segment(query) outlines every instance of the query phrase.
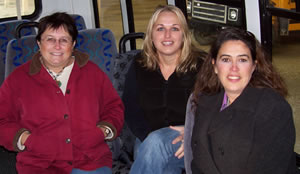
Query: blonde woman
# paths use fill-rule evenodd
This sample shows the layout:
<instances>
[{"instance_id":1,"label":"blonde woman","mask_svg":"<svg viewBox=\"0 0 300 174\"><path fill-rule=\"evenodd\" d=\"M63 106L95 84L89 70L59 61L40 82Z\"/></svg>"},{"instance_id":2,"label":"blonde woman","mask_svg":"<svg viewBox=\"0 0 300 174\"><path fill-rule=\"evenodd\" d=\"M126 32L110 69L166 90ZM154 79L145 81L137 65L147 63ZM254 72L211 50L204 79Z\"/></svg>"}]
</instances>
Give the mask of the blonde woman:
<instances>
[{"instance_id":1,"label":"blonde woman","mask_svg":"<svg viewBox=\"0 0 300 174\"><path fill-rule=\"evenodd\" d=\"M182 143L186 104L193 87L196 75L205 55L203 51L197 51L191 42L191 38L185 17L178 7L170 6L161 6L156 9L149 22L143 46L143 51L135 59L127 75L123 99L125 107L125 118L131 130L137 136L136 147L135 160L132 166L130 173L134 174L138 173L157 174L163 173L180 174L184 168L183 155L183 147Z\"/></svg>"}]
</instances>

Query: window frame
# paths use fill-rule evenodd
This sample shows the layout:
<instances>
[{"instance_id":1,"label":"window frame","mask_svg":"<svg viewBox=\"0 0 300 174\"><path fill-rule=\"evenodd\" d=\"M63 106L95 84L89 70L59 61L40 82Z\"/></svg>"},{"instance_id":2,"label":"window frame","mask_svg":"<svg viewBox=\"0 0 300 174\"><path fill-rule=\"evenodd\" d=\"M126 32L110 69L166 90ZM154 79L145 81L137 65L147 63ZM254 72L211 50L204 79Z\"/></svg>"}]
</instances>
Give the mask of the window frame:
<instances>
[{"instance_id":1,"label":"window frame","mask_svg":"<svg viewBox=\"0 0 300 174\"><path fill-rule=\"evenodd\" d=\"M40 13L41 13L42 7L42 0L34 0L35 8L32 14L28 15L24 15L23 14L22 19L28 19L32 20L37 19ZM17 20L17 16L13 16L15 17L1 18L0 17L0 22L8 21L13 20Z\"/></svg>"}]
</instances>

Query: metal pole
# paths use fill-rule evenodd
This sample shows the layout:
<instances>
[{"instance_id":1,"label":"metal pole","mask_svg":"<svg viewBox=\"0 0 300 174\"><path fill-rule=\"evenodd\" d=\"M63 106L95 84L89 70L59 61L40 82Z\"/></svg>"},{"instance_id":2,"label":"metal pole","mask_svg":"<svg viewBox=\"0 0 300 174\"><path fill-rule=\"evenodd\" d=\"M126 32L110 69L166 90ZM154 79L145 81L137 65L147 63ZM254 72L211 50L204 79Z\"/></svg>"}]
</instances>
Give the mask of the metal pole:
<instances>
[{"instance_id":1,"label":"metal pole","mask_svg":"<svg viewBox=\"0 0 300 174\"><path fill-rule=\"evenodd\" d=\"M22 19L21 12L21 5L20 0L16 0L16 9L17 15L17 19L20 20Z\"/></svg>"}]
</instances>

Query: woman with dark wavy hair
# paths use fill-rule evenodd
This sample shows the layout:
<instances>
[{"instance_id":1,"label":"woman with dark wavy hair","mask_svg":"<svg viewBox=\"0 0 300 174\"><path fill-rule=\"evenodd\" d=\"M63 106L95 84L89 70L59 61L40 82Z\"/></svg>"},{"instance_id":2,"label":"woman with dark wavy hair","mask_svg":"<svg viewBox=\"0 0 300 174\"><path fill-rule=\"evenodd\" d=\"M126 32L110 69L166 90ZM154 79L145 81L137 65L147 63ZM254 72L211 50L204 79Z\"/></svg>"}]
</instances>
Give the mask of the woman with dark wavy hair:
<instances>
[{"instance_id":1,"label":"woman with dark wavy hair","mask_svg":"<svg viewBox=\"0 0 300 174\"><path fill-rule=\"evenodd\" d=\"M235 28L228 28L221 31L215 42L212 45L208 56L199 72L194 91L192 96L189 100L185 131L185 154L187 173L232 174L273 174L296 173L295 157L294 153L295 135L295 130L291 107L285 99L287 95L287 90L284 82L280 76L275 70L270 60L253 34L247 31Z\"/></svg>"}]
</instances>

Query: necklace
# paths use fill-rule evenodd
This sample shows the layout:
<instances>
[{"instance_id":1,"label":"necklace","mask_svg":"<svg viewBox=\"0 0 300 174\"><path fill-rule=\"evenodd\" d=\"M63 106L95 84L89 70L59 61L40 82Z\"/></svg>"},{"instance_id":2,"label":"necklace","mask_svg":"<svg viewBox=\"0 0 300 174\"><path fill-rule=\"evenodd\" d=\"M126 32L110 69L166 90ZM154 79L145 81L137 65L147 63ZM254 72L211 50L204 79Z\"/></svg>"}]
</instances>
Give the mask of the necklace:
<instances>
[{"instance_id":1,"label":"necklace","mask_svg":"<svg viewBox=\"0 0 300 174\"><path fill-rule=\"evenodd\" d=\"M68 64L61 69L63 70L59 71L55 76L54 72L49 69L44 63L42 57L40 57L40 60L41 62L44 66L50 75L55 81L58 86L61 87L62 83L59 79L58 81L58 78L62 73L65 67L69 65Z\"/></svg>"},{"instance_id":2,"label":"necklace","mask_svg":"<svg viewBox=\"0 0 300 174\"><path fill-rule=\"evenodd\" d=\"M55 81L58 86L61 87L62 84L60 80L57 79L62 73L65 67L63 67L63 69L55 75L54 72L52 72L49 68L45 66L48 72Z\"/></svg>"}]
</instances>

